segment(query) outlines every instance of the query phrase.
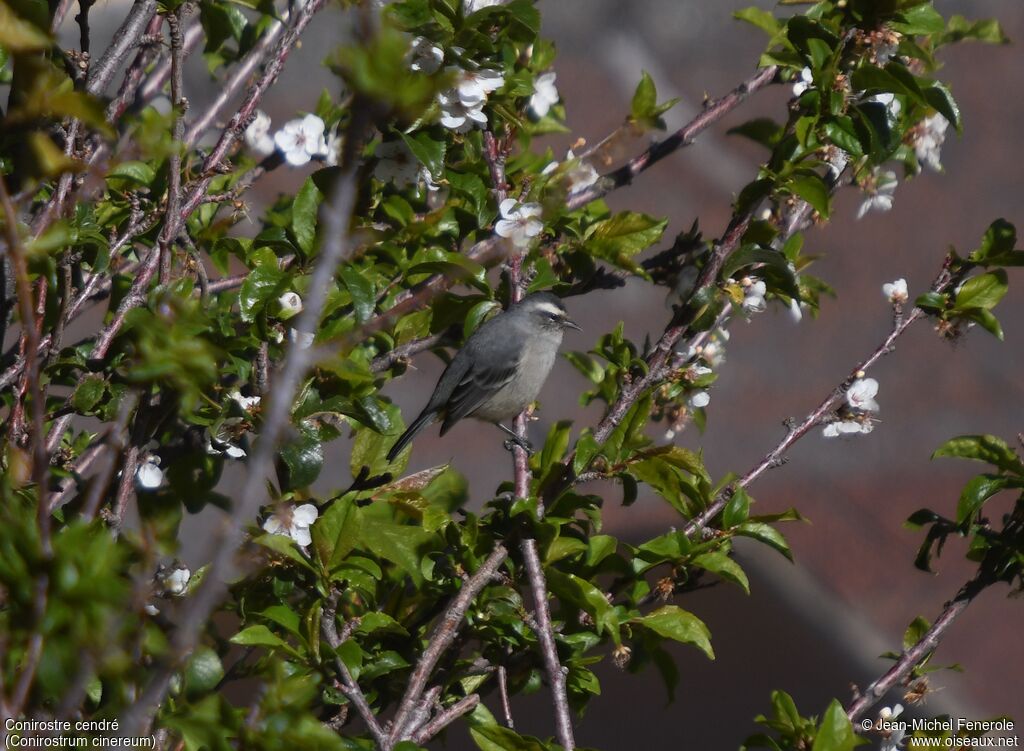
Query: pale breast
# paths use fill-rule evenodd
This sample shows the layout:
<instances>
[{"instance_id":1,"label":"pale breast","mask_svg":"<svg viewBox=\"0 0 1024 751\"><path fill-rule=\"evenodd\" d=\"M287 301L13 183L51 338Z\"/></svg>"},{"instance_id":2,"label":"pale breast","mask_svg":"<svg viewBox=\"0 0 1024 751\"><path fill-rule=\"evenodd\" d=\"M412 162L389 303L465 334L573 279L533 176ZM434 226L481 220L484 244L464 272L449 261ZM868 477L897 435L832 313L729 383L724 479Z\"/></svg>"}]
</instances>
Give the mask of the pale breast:
<instances>
[{"instance_id":1,"label":"pale breast","mask_svg":"<svg viewBox=\"0 0 1024 751\"><path fill-rule=\"evenodd\" d=\"M537 399L556 359L561 336L557 340L551 337L534 337L523 349L519 367L519 376L511 381L507 386L481 405L473 414L474 418L494 422L500 422L511 418L523 411L527 406Z\"/></svg>"}]
</instances>

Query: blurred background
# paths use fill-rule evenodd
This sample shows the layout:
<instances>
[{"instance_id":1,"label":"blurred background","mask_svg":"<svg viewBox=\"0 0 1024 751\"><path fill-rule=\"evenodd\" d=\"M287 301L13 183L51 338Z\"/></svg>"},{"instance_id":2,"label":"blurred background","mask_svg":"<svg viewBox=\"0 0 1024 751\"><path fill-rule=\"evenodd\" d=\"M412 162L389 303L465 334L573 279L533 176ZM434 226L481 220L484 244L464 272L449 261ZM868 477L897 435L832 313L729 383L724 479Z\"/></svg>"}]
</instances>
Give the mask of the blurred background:
<instances>
[{"instance_id":1,"label":"blurred background","mask_svg":"<svg viewBox=\"0 0 1024 751\"><path fill-rule=\"evenodd\" d=\"M578 725L578 742L607 749L666 748L685 741L693 748L735 747L754 729L753 716L769 709L769 691L784 688L804 713L822 712L831 698L849 699L852 684L864 686L889 666L880 653L900 648L903 629L918 614L932 620L970 573L954 540L932 576L912 569L920 534L902 527L907 515L926 505L947 513L954 508L962 485L981 465L928 458L945 439L963 433L992 433L1014 442L1024 423L1024 274L1011 277L1011 292L996 311L1007 334L1002 344L978 329L954 345L942 340L926 322L914 325L875 369L882 421L871 435L825 441L817 430L796 445L786 466L773 470L751 488L758 514L796 507L811 523L786 526L796 563L754 546L739 546L739 557L751 576L752 596L725 585L687 595L678 603L707 621L718 659L712 664L694 649L678 649L681 679L676 702L670 706L655 671L636 676L598 665L603 691ZM887 334L892 313L880 285L905 276L913 297L929 286L949 245L970 251L993 218L1004 217L1024 229L1024 165L1019 127L1024 118L1024 57L1019 46L964 45L943 51L944 75L963 111L965 135L958 139L951 130L941 156L946 174L927 172L898 188L892 212L854 219L860 196L850 189L837 196L832 222L806 234L805 252L826 255L812 270L835 287L838 298L824 300L820 317L796 324L780 309L731 326L726 360L714 389L704 436L691 427L674 440L702 450L712 475L745 471L783 436L783 419L804 416ZM555 68L573 135L550 141L559 157L579 136L594 144L622 122L642 69L653 75L661 99L682 97L665 118L671 131L698 113L705 93L719 97L752 73L766 37L729 14L752 0L540 0L545 33L560 49ZM671 218L666 241L698 219L707 237L722 234L736 192L754 176L763 152L748 142L725 134L728 128L759 115L782 120L789 87L775 87L608 199L613 209L632 209ZM1010 716L1024 722L1024 607L994 586L953 625L935 661L962 664L966 672L941 672L918 715ZM501 433L486 425L462 423L443 439L428 430L415 442L410 471L453 460L468 479L476 506L511 472ZM634 342L659 335L669 316L662 289L635 282L620 290L570 299L571 312L586 332L567 336L565 348L583 350L622 320ZM327 14L310 29L265 106L277 124L313 107L321 90L337 86L319 63L343 35L336 18ZM647 496L624 510L617 487L595 486L588 490L606 493L606 531L626 539L647 539L679 521L667 505ZM540 418L530 429L538 443L553 420L572 419L581 427L596 422L600 412L575 403L585 381L567 362L559 363L543 394ZM424 353L409 374L386 389L409 419L423 406L442 368L438 358ZM1018 0L936 0L941 12L999 18L1012 41L1024 38L1024 4ZM547 737L554 731L544 692L512 706L519 730ZM277 170L261 184L256 204L301 184L305 170ZM203 564L205 520L192 518L184 530L185 558L193 566ZM197 106L216 91L196 54L185 86ZM317 485L325 491L347 484L347 445L337 442L338 455ZM124 5L112 0L93 9L94 25L122 16ZM469 745L458 730L447 741L453 749ZM639 141L617 155L625 158L646 146Z\"/></svg>"}]
</instances>

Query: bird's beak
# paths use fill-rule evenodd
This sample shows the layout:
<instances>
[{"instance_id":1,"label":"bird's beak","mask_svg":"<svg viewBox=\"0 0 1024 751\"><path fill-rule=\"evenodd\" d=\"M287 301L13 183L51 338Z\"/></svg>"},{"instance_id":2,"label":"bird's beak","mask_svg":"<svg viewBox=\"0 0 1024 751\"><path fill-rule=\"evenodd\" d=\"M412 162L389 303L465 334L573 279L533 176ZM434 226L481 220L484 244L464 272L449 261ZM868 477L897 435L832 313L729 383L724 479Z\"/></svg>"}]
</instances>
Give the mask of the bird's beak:
<instances>
[{"instance_id":1,"label":"bird's beak","mask_svg":"<svg viewBox=\"0 0 1024 751\"><path fill-rule=\"evenodd\" d=\"M578 331L582 332L582 329L577 323L567 318L563 322L563 328L571 328Z\"/></svg>"}]
</instances>

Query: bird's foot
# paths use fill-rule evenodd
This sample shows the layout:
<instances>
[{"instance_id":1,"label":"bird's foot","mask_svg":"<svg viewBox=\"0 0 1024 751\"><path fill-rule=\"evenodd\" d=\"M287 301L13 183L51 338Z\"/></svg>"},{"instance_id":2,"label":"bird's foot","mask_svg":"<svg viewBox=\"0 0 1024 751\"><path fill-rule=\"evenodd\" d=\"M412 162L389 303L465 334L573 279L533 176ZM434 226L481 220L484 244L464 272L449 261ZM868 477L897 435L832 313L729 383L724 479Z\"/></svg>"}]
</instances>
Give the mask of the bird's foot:
<instances>
[{"instance_id":1,"label":"bird's foot","mask_svg":"<svg viewBox=\"0 0 1024 751\"><path fill-rule=\"evenodd\" d=\"M524 450L528 456L533 456L535 452L532 447L529 441L516 437L504 440L504 448L509 451L513 451L516 446Z\"/></svg>"}]
</instances>

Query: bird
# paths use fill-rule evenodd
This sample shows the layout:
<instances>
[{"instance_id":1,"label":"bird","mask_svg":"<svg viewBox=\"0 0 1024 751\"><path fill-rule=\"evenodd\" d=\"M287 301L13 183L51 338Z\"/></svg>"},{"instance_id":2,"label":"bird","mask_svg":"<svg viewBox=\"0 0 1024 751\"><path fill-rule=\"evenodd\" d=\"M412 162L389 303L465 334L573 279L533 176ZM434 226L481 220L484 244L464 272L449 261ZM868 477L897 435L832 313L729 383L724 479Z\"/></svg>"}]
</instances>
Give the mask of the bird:
<instances>
[{"instance_id":1,"label":"bird","mask_svg":"<svg viewBox=\"0 0 1024 751\"><path fill-rule=\"evenodd\" d=\"M469 337L442 374L426 406L390 449L386 458L391 463L419 432L437 419L442 420L440 435L444 435L461 419L469 417L493 423L512 437L505 445L510 448L513 442L530 452L530 446L501 422L516 416L536 400L552 368L566 328L583 331L569 316L561 299L551 292L536 292L526 296L503 312L486 321Z\"/></svg>"}]
</instances>

